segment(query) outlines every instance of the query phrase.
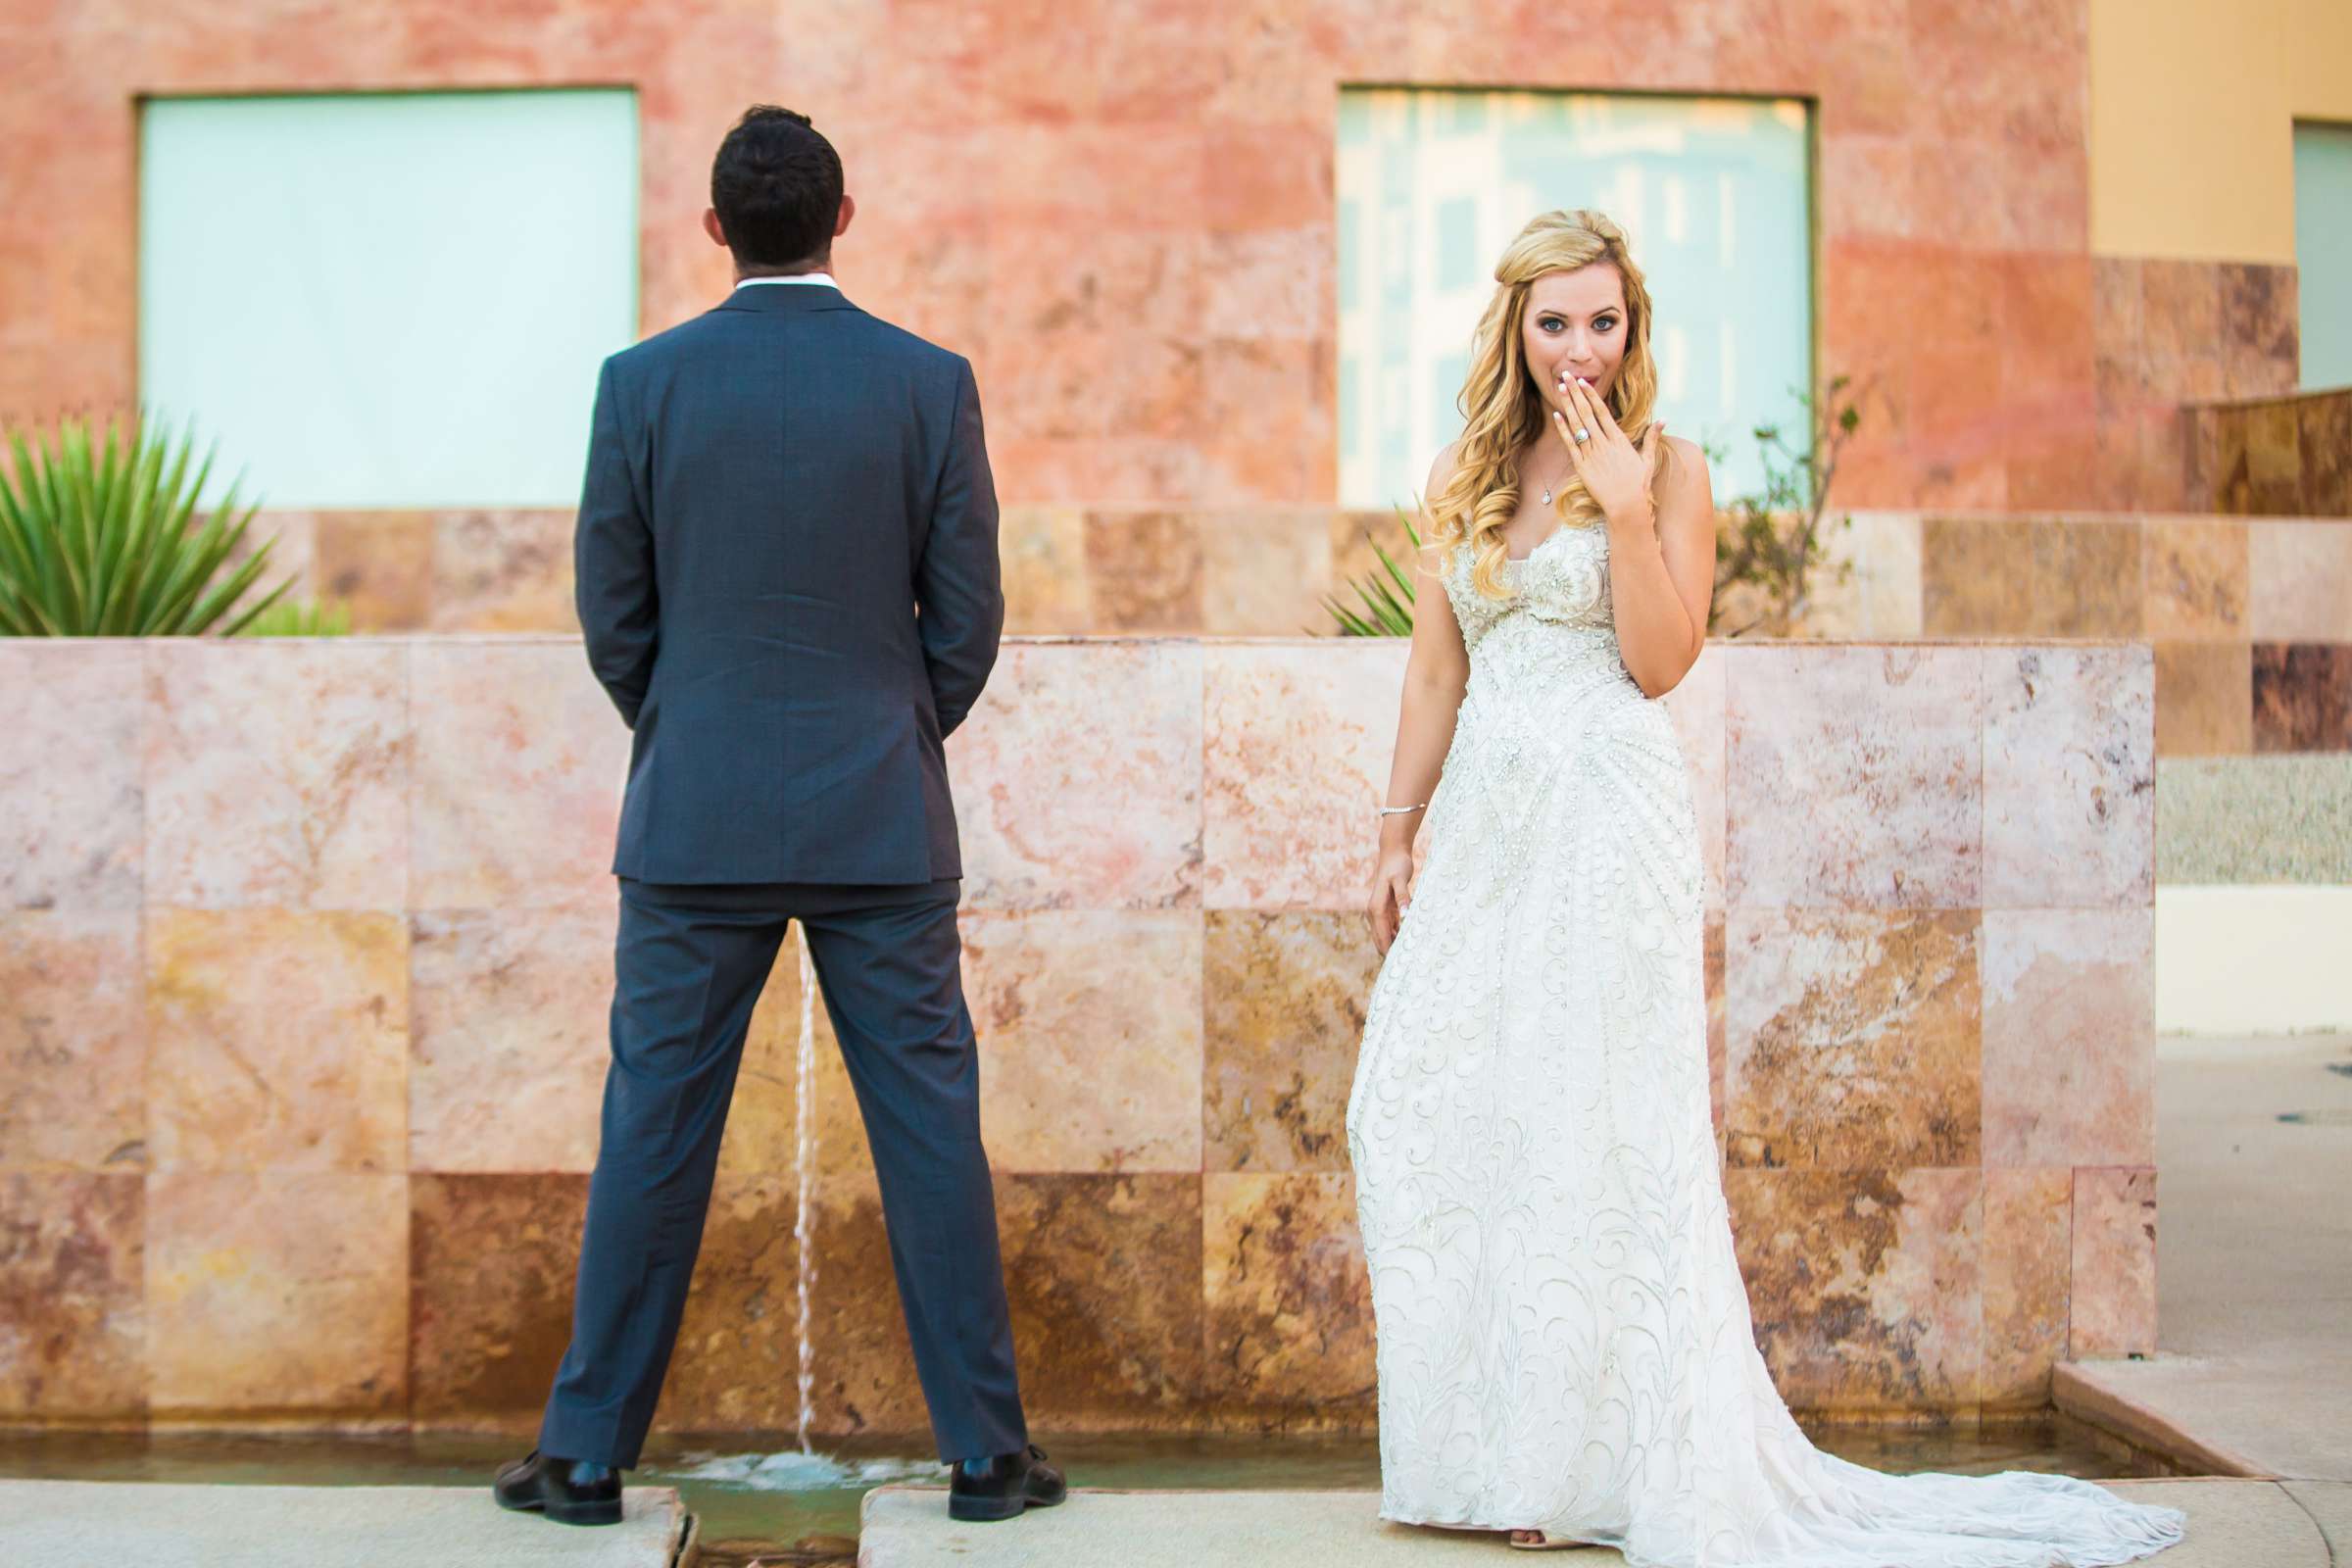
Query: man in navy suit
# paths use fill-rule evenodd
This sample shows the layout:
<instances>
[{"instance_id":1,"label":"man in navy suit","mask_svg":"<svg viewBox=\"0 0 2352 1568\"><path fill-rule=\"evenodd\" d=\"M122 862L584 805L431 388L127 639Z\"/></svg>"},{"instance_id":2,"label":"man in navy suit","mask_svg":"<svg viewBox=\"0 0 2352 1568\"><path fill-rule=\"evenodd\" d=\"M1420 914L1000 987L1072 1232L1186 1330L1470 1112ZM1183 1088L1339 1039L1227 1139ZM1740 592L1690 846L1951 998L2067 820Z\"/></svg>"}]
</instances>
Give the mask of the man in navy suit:
<instances>
[{"instance_id":1,"label":"man in navy suit","mask_svg":"<svg viewBox=\"0 0 2352 1568\"><path fill-rule=\"evenodd\" d=\"M760 105L735 124L715 157L705 230L733 254L738 285L718 307L608 359L600 371L575 546L576 601L590 663L634 736L614 863L621 898L608 1075L568 1345L532 1453L499 1472L496 1500L572 1524L618 1521L621 1471L636 1465L679 1327L749 1020L791 921L800 920L868 1131L902 1303L956 1518L1000 1519L1062 1499L1063 1481L1029 1443L1016 1378L988 1165L980 1135L975 1039L959 977L959 852L942 742L968 714L994 665L1003 620L995 498L970 363L854 307L830 277L831 246L855 216L836 153L804 116Z\"/></svg>"}]
</instances>

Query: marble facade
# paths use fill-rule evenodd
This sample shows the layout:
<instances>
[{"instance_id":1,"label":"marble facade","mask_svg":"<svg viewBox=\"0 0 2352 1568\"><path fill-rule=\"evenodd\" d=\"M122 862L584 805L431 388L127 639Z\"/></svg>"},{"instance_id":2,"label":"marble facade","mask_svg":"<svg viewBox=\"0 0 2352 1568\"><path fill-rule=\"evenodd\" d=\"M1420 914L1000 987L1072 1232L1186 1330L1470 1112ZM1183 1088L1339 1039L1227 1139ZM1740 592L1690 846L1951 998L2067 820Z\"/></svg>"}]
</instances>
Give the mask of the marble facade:
<instances>
[{"instance_id":1,"label":"marble facade","mask_svg":"<svg viewBox=\"0 0 2352 1568\"><path fill-rule=\"evenodd\" d=\"M192 641L0 643L0 700L17 720L1 772L0 1054L12 1090L0 1118L0 1422L527 1428L563 1346L601 1081L614 904L606 865L627 738L565 637L467 637L209 645ZM1823 1412L1936 1418L2040 1405L2055 1358L2153 1348L2152 919L2154 662L2144 645L1717 643L1667 702L1692 772L1705 841L1713 1060L1728 1184L1759 1338L1791 1403ZM1342 1121L1375 956L1360 911L1404 648L1395 641L1013 638L977 711L949 747L968 866L962 929L1018 1346L1040 1428L1362 1429L1372 1421L1371 1329ZM800 971L790 944L754 1020L697 1283L659 1421L669 1429L788 1429L798 1410ZM822 1434L915 1432L922 1416L889 1278L878 1200L848 1081L815 1007L809 1249L813 1428Z\"/></svg>"}]
</instances>

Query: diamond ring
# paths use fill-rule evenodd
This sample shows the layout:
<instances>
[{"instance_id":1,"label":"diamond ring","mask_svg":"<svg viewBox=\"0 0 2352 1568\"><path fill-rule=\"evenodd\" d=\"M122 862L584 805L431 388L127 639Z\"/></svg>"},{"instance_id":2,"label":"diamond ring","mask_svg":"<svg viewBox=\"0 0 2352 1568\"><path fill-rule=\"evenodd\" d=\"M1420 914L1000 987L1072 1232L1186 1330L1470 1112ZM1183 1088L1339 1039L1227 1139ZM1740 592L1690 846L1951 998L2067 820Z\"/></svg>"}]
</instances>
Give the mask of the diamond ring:
<instances>
[{"instance_id":1,"label":"diamond ring","mask_svg":"<svg viewBox=\"0 0 2352 1568\"><path fill-rule=\"evenodd\" d=\"M1586 428L1580 427L1574 431L1574 438L1577 442L1581 443L1589 439L1591 432Z\"/></svg>"}]
</instances>

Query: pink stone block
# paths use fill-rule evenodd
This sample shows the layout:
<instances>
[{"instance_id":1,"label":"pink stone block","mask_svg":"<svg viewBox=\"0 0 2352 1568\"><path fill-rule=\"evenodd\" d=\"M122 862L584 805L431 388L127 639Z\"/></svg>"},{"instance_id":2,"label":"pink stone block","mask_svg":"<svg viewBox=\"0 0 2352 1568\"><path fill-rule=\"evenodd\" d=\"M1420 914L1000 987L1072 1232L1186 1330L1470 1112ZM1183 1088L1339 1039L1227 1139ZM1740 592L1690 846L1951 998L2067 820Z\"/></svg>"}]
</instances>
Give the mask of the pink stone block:
<instances>
[{"instance_id":1,"label":"pink stone block","mask_svg":"<svg viewBox=\"0 0 2352 1568\"><path fill-rule=\"evenodd\" d=\"M1200 911L1048 911L966 914L961 920L965 991L981 1052L982 1120L994 1167L1016 1172L1200 1171L1202 1152L1202 918Z\"/></svg>"},{"instance_id":2,"label":"pink stone block","mask_svg":"<svg viewBox=\"0 0 2352 1568\"><path fill-rule=\"evenodd\" d=\"M612 898L611 866L629 746L628 732L589 671L576 641L421 641L414 647L415 833L412 908L522 907L599 902Z\"/></svg>"},{"instance_id":3,"label":"pink stone block","mask_svg":"<svg viewBox=\"0 0 2352 1568\"><path fill-rule=\"evenodd\" d=\"M1702 854L1705 906L1712 912L1724 908L1724 867L1726 844L1725 783L1726 751L1725 726L1727 657L1721 645L1710 645L1675 688L1662 699L1673 721L1690 781Z\"/></svg>"},{"instance_id":4,"label":"pink stone block","mask_svg":"<svg viewBox=\"0 0 2352 1568\"><path fill-rule=\"evenodd\" d=\"M145 1164L147 1048L137 912L68 910L0 910L0 1168L19 1170L140 1170Z\"/></svg>"},{"instance_id":5,"label":"pink stone block","mask_svg":"<svg viewBox=\"0 0 2352 1568\"><path fill-rule=\"evenodd\" d=\"M2116 910L1986 910L1984 915L1984 1160L1996 1165L2150 1164L2154 1159L2153 912L2145 907Z\"/></svg>"},{"instance_id":6,"label":"pink stone block","mask_svg":"<svg viewBox=\"0 0 2352 1568\"><path fill-rule=\"evenodd\" d=\"M2048 1406L2052 1367L2067 1354L2073 1172L2063 1166L1984 1171L1983 1250L1983 1398L1987 1407L2040 1411Z\"/></svg>"},{"instance_id":7,"label":"pink stone block","mask_svg":"<svg viewBox=\"0 0 2352 1568\"><path fill-rule=\"evenodd\" d=\"M136 643L29 639L0 639L0 710L7 714L6 746L0 748L0 906L135 909L142 895L144 787L141 760L145 709L143 653Z\"/></svg>"},{"instance_id":8,"label":"pink stone block","mask_svg":"<svg viewBox=\"0 0 2352 1568\"><path fill-rule=\"evenodd\" d=\"M159 1172L147 1178L145 1287L153 1411L157 1416L190 1420L305 1414L398 1422L405 1417L408 1394L409 1200L406 1174L315 1171Z\"/></svg>"},{"instance_id":9,"label":"pink stone block","mask_svg":"<svg viewBox=\"0 0 2352 1568\"><path fill-rule=\"evenodd\" d=\"M1375 807L1382 804L1393 758L1406 647L1400 639L1336 639L1321 643L1237 642L1204 648L1204 899L1211 907L1355 908L1366 897L1378 836Z\"/></svg>"},{"instance_id":10,"label":"pink stone block","mask_svg":"<svg viewBox=\"0 0 2352 1568\"><path fill-rule=\"evenodd\" d=\"M148 1369L143 1292L144 1202L142 1178L136 1173L0 1173L0 1409L13 1419L141 1420L147 1413Z\"/></svg>"},{"instance_id":11,"label":"pink stone block","mask_svg":"<svg viewBox=\"0 0 2352 1568\"><path fill-rule=\"evenodd\" d=\"M1969 908L1981 904L1983 696L1977 648L1780 647L1726 648L1727 896L1731 904L1845 907Z\"/></svg>"},{"instance_id":12,"label":"pink stone block","mask_svg":"<svg viewBox=\"0 0 2352 1568\"><path fill-rule=\"evenodd\" d=\"M2352 527L2334 521L2260 520L2247 523L2248 574L2247 628L2253 642L2340 642L2352 637Z\"/></svg>"},{"instance_id":13,"label":"pink stone block","mask_svg":"<svg viewBox=\"0 0 2352 1568\"><path fill-rule=\"evenodd\" d=\"M154 904L212 908L251 907L398 910L409 895L409 724L407 653L397 645L367 638L290 644L273 639L171 639L147 643L148 713L145 753L147 899Z\"/></svg>"},{"instance_id":14,"label":"pink stone block","mask_svg":"<svg viewBox=\"0 0 2352 1568\"><path fill-rule=\"evenodd\" d=\"M598 1151L601 1100L607 1069L617 905L569 908L428 911L412 917L408 1164L411 1170L528 1172L592 1170Z\"/></svg>"},{"instance_id":15,"label":"pink stone block","mask_svg":"<svg viewBox=\"0 0 2352 1568\"><path fill-rule=\"evenodd\" d=\"M398 915L271 909L208 910L158 908L150 911L146 933L149 1156L154 1169L241 1170L271 1169L398 1171L405 1167L409 1006L407 929Z\"/></svg>"},{"instance_id":16,"label":"pink stone block","mask_svg":"<svg viewBox=\"0 0 2352 1568\"><path fill-rule=\"evenodd\" d=\"M2078 1359L2156 1350L2156 1171L2148 1167L2093 1167L2075 1170L2069 1356Z\"/></svg>"},{"instance_id":17,"label":"pink stone block","mask_svg":"<svg viewBox=\"0 0 2352 1568\"><path fill-rule=\"evenodd\" d=\"M2145 645L2132 647L1984 649L1986 709L1984 747L1984 904L1988 907L2146 906L2153 898L2155 776L2153 658Z\"/></svg>"},{"instance_id":18,"label":"pink stone block","mask_svg":"<svg viewBox=\"0 0 2352 1568\"><path fill-rule=\"evenodd\" d=\"M1198 906L1201 873L1201 648L1180 642L1081 642L1006 646L977 707L948 742L948 766L957 812L966 907L1003 909L1059 907L1102 909Z\"/></svg>"}]
</instances>

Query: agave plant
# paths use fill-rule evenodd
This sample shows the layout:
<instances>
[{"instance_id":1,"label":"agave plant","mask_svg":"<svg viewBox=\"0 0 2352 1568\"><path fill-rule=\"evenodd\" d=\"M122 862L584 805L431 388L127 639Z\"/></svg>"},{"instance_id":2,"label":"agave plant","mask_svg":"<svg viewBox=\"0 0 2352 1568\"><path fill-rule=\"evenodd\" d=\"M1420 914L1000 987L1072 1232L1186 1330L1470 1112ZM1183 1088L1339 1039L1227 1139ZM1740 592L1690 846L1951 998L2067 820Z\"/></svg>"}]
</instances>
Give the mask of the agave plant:
<instances>
[{"instance_id":1,"label":"agave plant","mask_svg":"<svg viewBox=\"0 0 2352 1568\"><path fill-rule=\"evenodd\" d=\"M304 601L282 600L269 606L246 626L245 635L257 637L328 637L348 635L351 630L348 605L334 601Z\"/></svg>"},{"instance_id":2,"label":"agave plant","mask_svg":"<svg viewBox=\"0 0 2352 1568\"><path fill-rule=\"evenodd\" d=\"M86 420L69 417L39 449L12 430L8 436L13 471L0 471L0 634L75 636L235 635L292 586L290 577L241 608L239 603L266 570L270 545L265 541L246 561L230 566L258 506L239 509L236 484L201 523L194 514L214 461L209 451L191 479L192 433L158 439L136 418L124 433L110 419L100 445Z\"/></svg>"},{"instance_id":3,"label":"agave plant","mask_svg":"<svg viewBox=\"0 0 2352 1568\"><path fill-rule=\"evenodd\" d=\"M1360 613L1326 594L1323 602L1345 636L1410 636L1415 590L1411 579L1377 542L1366 536L1385 571L1386 578L1377 573L1363 580L1349 583L1366 608ZM1407 537L1417 552L1423 543L1409 515L1400 506L1396 514Z\"/></svg>"}]
</instances>

